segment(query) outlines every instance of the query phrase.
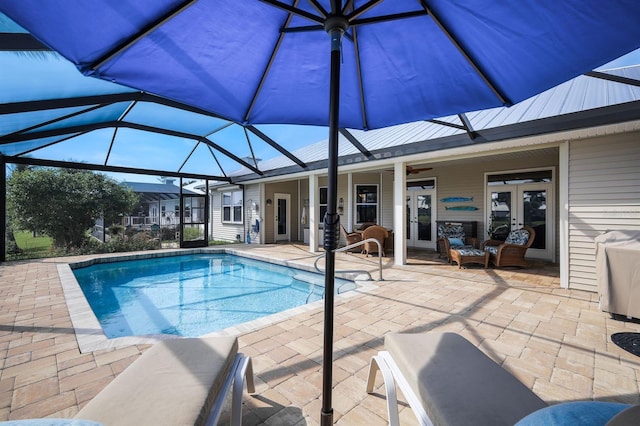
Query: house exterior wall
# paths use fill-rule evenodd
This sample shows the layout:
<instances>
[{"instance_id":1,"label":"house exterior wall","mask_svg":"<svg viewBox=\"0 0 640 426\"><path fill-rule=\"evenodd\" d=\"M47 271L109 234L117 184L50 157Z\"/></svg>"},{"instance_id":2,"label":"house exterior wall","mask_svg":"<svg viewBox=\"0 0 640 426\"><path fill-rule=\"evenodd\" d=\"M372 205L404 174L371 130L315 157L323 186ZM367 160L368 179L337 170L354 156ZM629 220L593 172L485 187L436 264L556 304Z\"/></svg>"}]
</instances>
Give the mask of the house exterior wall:
<instances>
[{"instance_id":1,"label":"house exterior wall","mask_svg":"<svg viewBox=\"0 0 640 426\"><path fill-rule=\"evenodd\" d=\"M243 224L238 224L224 223L222 220L222 215L223 211L222 206L222 193L224 192L237 190L240 188L219 188L211 191L210 201L211 207L211 216L210 239L224 241L245 241L246 235L247 207L246 199L247 201L246 192L243 199L244 213Z\"/></svg>"},{"instance_id":2,"label":"house exterior wall","mask_svg":"<svg viewBox=\"0 0 640 426\"><path fill-rule=\"evenodd\" d=\"M569 142L568 200L569 262L569 288L597 291L595 268L595 237L609 230L640 230L640 133L636 132Z\"/></svg>"},{"instance_id":3,"label":"house exterior wall","mask_svg":"<svg viewBox=\"0 0 640 426\"><path fill-rule=\"evenodd\" d=\"M300 230L301 206L299 209L298 184L298 179L294 180L272 183L265 184L265 200L272 199L272 205L268 207L264 201L264 208L262 211L262 216L264 219L264 232L265 239L264 243L275 243L275 193L286 194L290 194L290 221L289 219L290 228L289 233L291 241L297 241ZM259 192L256 192L256 200L259 196Z\"/></svg>"},{"instance_id":4,"label":"house exterior wall","mask_svg":"<svg viewBox=\"0 0 640 426\"><path fill-rule=\"evenodd\" d=\"M488 238L485 221L488 216L486 211L485 188L485 173L500 173L515 170L523 170L553 167L557 169L559 161L557 153L550 154L549 151L528 151L520 156L510 155L507 162L502 156L478 157L476 161L468 162L463 165L439 165L435 164L433 170L423 173L427 177L436 179L437 209L437 220L458 221L477 221L478 240L482 241ZM473 197L473 201L457 203L444 203L439 200L449 197ZM476 211L467 211L447 210L447 206L466 205L477 207ZM558 187L557 177L554 186L554 201L553 205L557 207ZM556 207L555 222L555 229L558 230L558 216ZM558 247L558 240L556 236L556 254Z\"/></svg>"}]
</instances>

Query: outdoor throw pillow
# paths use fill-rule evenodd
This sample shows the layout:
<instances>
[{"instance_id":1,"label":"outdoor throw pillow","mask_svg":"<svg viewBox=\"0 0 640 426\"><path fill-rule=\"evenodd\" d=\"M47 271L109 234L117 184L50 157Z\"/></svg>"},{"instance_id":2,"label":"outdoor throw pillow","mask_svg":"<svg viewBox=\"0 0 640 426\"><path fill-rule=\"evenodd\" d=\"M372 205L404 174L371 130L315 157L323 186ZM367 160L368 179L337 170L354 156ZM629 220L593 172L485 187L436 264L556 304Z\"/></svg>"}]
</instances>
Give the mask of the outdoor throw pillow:
<instances>
[{"instance_id":1,"label":"outdoor throw pillow","mask_svg":"<svg viewBox=\"0 0 640 426\"><path fill-rule=\"evenodd\" d=\"M464 244L463 240L461 238L457 238L449 237L448 239L451 247L458 246L463 246Z\"/></svg>"},{"instance_id":2,"label":"outdoor throw pillow","mask_svg":"<svg viewBox=\"0 0 640 426\"><path fill-rule=\"evenodd\" d=\"M580 401L557 404L535 411L519 421L515 426L572 426L576 425L605 426L607 422L617 414L631 406L630 404L590 401Z\"/></svg>"}]
</instances>

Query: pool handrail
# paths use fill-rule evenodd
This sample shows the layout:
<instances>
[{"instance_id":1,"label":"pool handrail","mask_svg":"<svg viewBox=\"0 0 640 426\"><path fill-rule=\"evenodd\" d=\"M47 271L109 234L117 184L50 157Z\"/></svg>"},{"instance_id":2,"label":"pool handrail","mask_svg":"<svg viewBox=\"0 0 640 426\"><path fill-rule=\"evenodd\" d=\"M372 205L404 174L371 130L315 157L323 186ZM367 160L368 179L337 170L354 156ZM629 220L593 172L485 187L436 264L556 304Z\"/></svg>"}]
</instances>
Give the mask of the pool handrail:
<instances>
[{"instance_id":1,"label":"pool handrail","mask_svg":"<svg viewBox=\"0 0 640 426\"><path fill-rule=\"evenodd\" d=\"M377 239L373 238L370 238L363 240L334 250L334 253L347 251L347 250L363 245L367 242L375 242L378 246L378 257L379 281L384 281L382 273L382 248L380 243ZM334 272L345 273L351 273L362 272L366 273L369 277L369 279L373 281L371 274L365 270L340 270ZM317 264L320 258L324 257L324 253L316 258L314 264L314 268L321 273L325 272L319 268Z\"/></svg>"}]
</instances>

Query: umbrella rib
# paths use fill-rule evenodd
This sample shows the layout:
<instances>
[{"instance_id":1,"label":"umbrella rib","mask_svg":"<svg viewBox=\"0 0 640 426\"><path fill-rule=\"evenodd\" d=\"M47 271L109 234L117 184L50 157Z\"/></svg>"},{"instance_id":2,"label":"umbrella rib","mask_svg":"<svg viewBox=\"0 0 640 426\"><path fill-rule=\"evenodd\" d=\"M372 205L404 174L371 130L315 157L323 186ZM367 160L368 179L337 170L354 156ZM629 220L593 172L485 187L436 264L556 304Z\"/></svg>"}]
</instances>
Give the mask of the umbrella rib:
<instances>
[{"instance_id":1,"label":"umbrella rib","mask_svg":"<svg viewBox=\"0 0 640 426\"><path fill-rule=\"evenodd\" d=\"M355 147L364 155L370 160L374 159L374 155L362 145L360 141L358 141L347 129L341 128L343 129L339 129L340 134L341 134Z\"/></svg>"},{"instance_id":2,"label":"umbrella rib","mask_svg":"<svg viewBox=\"0 0 640 426\"><path fill-rule=\"evenodd\" d=\"M260 93L273 64L273 63L282 43L284 37L284 33L282 30L279 35L275 45L265 69L261 77L250 104L247 109L245 116L245 121L248 121ZM283 27L287 27L290 23L293 16L292 13L289 13ZM297 6L298 0L294 1L294 6Z\"/></svg>"},{"instance_id":3,"label":"umbrella rib","mask_svg":"<svg viewBox=\"0 0 640 426\"><path fill-rule=\"evenodd\" d=\"M457 40L441 21L433 12L425 2L424 0L420 0L423 7L431 17L434 22L447 37L454 46L462 55L499 100L504 105L511 105L514 103L506 97L501 91L490 79L486 73L481 70L479 65L473 59L470 55Z\"/></svg>"},{"instance_id":4,"label":"umbrella rib","mask_svg":"<svg viewBox=\"0 0 640 426\"><path fill-rule=\"evenodd\" d=\"M431 120L426 120L424 121L443 126L448 127L454 128L460 130L467 131L467 130L464 125L461 125L440 120L436 119L429 119Z\"/></svg>"},{"instance_id":5,"label":"umbrella rib","mask_svg":"<svg viewBox=\"0 0 640 426\"><path fill-rule=\"evenodd\" d=\"M273 0L259 0L277 8L279 8L288 12L307 19L320 24L324 24L324 19L321 17L312 14L296 7L288 5L279 1Z\"/></svg>"},{"instance_id":6,"label":"umbrella rib","mask_svg":"<svg viewBox=\"0 0 640 426\"><path fill-rule=\"evenodd\" d=\"M426 11L414 11L412 12L407 12L387 15L383 15L369 18L357 19L350 22L350 26L357 26L369 24L373 24L377 23L410 18L416 17L427 16L430 14Z\"/></svg>"},{"instance_id":7,"label":"umbrella rib","mask_svg":"<svg viewBox=\"0 0 640 426\"><path fill-rule=\"evenodd\" d=\"M165 23L172 19L194 3L197 0L187 0L156 21L151 23L143 28L140 32L127 39L110 51L105 54L93 63L89 65L89 69L95 70L103 65L117 55L128 49L130 47Z\"/></svg>"},{"instance_id":8,"label":"umbrella rib","mask_svg":"<svg viewBox=\"0 0 640 426\"><path fill-rule=\"evenodd\" d=\"M356 65L356 72L357 76L360 95L360 101L362 117L363 123L362 124L364 129L368 129L368 123L366 107L365 100L364 89L362 75L362 70L360 57L359 46L357 36L356 27L352 28L353 36L354 50Z\"/></svg>"},{"instance_id":9,"label":"umbrella rib","mask_svg":"<svg viewBox=\"0 0 640 426\"><path fill-rule=\"evenodd\" d=\"M250 131L255 134L262 139L271 146L282 154L286 156L301 167L307 169L308 165L295 156L288 150L287 150L275 141L258 129L252 125L245 127Z\"/></svg>"},{"instance_id":10,"label":"umbrella rib","mask_svg":"<svg viewBox=\"0 0 640 426\"><path fill-rule=\"evenodd\" d=\"M459 113L458 116L470 138L471 139L475 139L478 133L474 130L472 125L470 121L465 113Z\"/></svg>"},{"instance_id":11,"label":"umbrella rib","mask_svg":"<svg viewBox=\"0 0 640 426\"><path fill-rule=\"evenodd\" d=\"M353 1L355 0L348 0L345 4L342 10L342 14L345 15L347 10L349 10L353 5Z\"/></svg>"},{"instance_id":12,"label":"umbrella rib","mask_svg":"<svg viewBox=\"0 0 640 426\"><path fill-rule=\"evenodd\" d=\"M328 13L317 0L309 0L310 4L326 19L327 18L329 14Z\"/></svg>"},{"instance_id":13,"label":"umbrella rib","mask_svg":"<svg viewBox=\"0 0 640 426\"><path fill-rule=\"evenodd\" d=\"M595 71L591 71L584 74L585 75L591 77L624 84L640 87L640 80L630 78L601 72Z\"/></svg>"},{"instance_id":14,"label":"umbrella rib","mask_svg":"<svg viewBox=\"0 0 640 426\"><path fill-rule=\"evenodd\" d=\"M383 0L370 0L369 2L354 10L346 16L347 20L351 23L354 20L374 7Z\"/></svg>"}]
</instances>

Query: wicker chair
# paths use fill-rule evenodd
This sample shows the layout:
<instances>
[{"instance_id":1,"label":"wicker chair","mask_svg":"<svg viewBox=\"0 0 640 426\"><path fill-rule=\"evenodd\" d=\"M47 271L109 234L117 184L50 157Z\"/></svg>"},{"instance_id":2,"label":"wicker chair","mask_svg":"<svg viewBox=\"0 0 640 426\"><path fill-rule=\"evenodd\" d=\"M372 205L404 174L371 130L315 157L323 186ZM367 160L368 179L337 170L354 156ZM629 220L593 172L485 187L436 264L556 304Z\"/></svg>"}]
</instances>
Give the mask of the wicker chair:
<instances>
[{"instance_id":1,"label":"wicker chair","mask_svg":"<svg viewBox=\"0 0 640 426\"><path fill-rule=\"evenodd\" d=\"M384 227L376 225L366 227L362 235L362 240L366 240L370 238L375 238L380 244L380 249L375 242L365 242L363 245L363 251L368 257L369 253L383 251L379 254L385 256L384 248L385 242L389 235L388 231Z\"/></svg>"},{"instance_id":2,"label":"wicker chair","mask_svg":"<svg viewBox=\"0 0 640 426\"><path fill-rule=\"evenodd\" d=\"M495 240L488 240L483 243L483 249L490 252L490 262L498 267L509 266L516 266L525 267L529 265L524 258L527 250L532 244L535 239L535 231L532 227L526 226L518 230L511 231L505 241Z\"/></svg>"},{"instance_id":3,"label":"wicker chair","mask_svg":"<svg viewBox=\"0 0 640 426\"><path fill-rule=\"evenodd\" d=\"M439 257L443 256L447 258L447 262L451 263L450 249L467 249L478 248L478 243L476 238L468 237L465 234L463 226L454 224L450 224L446 225L438 225L438 245L440 253Z\"/></svg>"},{"instance_id":4,"label":"wicker chair","mask_svg":"<svg viewBox=\"0 0 640 426\"><path fill-rule=\"evenodd\" d=\"M343 235L345 241L345 245L350 245L362 241L362 234L354 232L349 233L342 224L340 226L342 235ZM348 250L350 252L358 252L358 253L362 252L362 246L358 246Z\"/></svg>"}]
</instances>

